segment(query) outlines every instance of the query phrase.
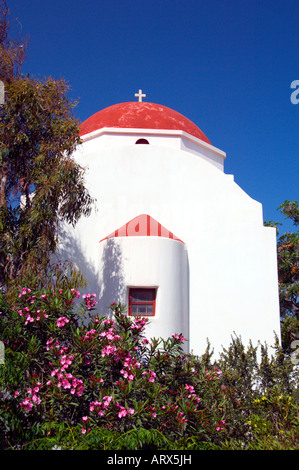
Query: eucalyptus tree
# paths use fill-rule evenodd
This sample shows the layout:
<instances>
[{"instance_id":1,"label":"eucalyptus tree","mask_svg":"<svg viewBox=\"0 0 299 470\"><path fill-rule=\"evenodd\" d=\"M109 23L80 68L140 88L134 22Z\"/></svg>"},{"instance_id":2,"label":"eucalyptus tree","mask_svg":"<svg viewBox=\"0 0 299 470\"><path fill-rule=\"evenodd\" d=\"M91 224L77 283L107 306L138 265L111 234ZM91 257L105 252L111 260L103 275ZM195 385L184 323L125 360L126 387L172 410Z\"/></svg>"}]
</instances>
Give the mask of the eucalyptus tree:
<instances>
[{"instance_id":1,"label":"eucalyptus tree","mask_svg":"<svg viewBox=\"0 0 299 470\"><path fill-rule=\"evenodd\" d=\"M80 142L79 131L79 123L74 117L73 111L76 104L70 101L67 96L69 87L64 79L56 80L50 77L42 80L22 75L22 65L26 56L27 45L25 41L14 41L9 37L10 25L8 18L8 9L5 1L0 0L0 78L5 88L5 102L0 107L0 285L5 286L14 280L22 273L46 267L52 254L56 250L58 239L58 228L61 220L75 225L80 216L90 214L93 200L85 186L84 170L72 157L74 151Z\"/></svg>"}]
</instances>

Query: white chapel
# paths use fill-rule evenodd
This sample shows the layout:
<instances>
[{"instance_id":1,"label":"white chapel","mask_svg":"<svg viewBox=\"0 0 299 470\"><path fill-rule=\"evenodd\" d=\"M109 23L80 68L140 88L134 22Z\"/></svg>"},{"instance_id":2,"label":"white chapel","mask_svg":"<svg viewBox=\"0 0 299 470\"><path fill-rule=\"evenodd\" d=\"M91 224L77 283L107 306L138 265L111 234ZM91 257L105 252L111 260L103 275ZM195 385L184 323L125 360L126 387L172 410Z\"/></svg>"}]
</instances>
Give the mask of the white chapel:
<instances>
[{"instance_id":1,"label":"white chapel","mask_svg":"<svg viewBox=\"0 0 299 470\"><path fill-rule=\"evenodd\" d=\"M62 258L74 261L86 278L89 292L96 292L99 313L108 313L110 304L117 301L127 306L127 315L148 317L150 321L146 331L148 337L169 337L173 332L186 336L185 350L200 355L204 353L208 338L216 353L228 346L234 333L241 337L244 344L261 342L274 343L274 332L279 336L280 330L275 228L263 226L262 205L247 195L234 181L234 177L224 173L225 153L214 146L202 131L190 120L172 109L161 105L142 101L145 96L140 89L137 101L115 104L94 114L82 123L80 130L82 142L73 156L86 170L86 184L91 194L97 201L90 217L82 216L75 228L65 225L61 252Z\"/></svg>"}]
</instances>

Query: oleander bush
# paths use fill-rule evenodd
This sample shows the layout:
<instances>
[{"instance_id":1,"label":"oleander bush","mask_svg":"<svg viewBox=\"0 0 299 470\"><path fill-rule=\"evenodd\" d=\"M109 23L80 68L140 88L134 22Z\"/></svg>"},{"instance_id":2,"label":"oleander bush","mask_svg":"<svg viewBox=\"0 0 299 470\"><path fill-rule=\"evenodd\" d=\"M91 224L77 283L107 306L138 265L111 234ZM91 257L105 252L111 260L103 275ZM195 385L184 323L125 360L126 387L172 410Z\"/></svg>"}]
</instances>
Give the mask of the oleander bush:
<instances>
[{"instance_id":1,"label":"oleander bush","mask_svg":"<svg viewBox=\"0 0 299 470\"><path fill-rule=\"evenodd\" d=\"M5 362L0 367L0 440L2 449L170 449L174 450L199 449L299 449L298 414L298 369L276 343L271 353L265 346L245 348L240 338L233 334L229 349L224 349L220 357L214 361L210 344L201 358L183 352L182 345L185 339L180 332L175 332L168 339L146 338L147 319L127 317L124 306L113 303L104 315L97 314L96 297L93 293L83 295L62 276L62 266L57 266L51 281L42 283L38 278L19 279L18 287L0 298L0 337L5 346Z\"/></svg>"}]
</instances>

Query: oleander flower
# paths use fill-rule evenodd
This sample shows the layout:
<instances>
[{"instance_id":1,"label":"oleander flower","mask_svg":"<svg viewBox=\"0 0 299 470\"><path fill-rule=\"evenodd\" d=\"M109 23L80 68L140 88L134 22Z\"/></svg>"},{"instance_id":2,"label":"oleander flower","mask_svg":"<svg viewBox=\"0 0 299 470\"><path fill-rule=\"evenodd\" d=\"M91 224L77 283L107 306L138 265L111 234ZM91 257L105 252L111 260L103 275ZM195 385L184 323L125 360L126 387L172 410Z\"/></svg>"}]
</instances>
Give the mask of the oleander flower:
<instances>
[{"instance_id":1,"label":"oleander flower","mask_svg":"<svg viewBox=\"0 0 299 470\"><path fill-rule=\"evenodd\" d=\"M84 294L82 297L88 310L92 309L97 303L96 298L95 300L96 294L94 293L90 294Z\"/></svg>"},{"instance_id":2,"label":"oleander flower","mask_svg":"<svg viewBox=\"0 0 299 470\"><path fill-rule=\"evenodd\" d=\"M65 317L60 317L58 318L56 323L58 327L62 327L66 324L69 323L69 319L68 319Z\"/></svg>"}]
</instances>

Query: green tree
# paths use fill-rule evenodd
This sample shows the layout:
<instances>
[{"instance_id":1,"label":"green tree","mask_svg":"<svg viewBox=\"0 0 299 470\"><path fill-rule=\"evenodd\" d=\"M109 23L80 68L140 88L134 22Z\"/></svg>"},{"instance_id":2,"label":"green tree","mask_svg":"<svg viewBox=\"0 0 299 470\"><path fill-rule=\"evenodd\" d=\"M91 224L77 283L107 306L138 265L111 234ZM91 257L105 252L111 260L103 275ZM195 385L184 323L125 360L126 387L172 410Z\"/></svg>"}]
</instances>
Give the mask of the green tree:
<instances>
[{"instance_id":1,"label":"green tree","mask_svg":"<svg viewBox=\"0 0 299 470\"><path fill-rule=\"evenodd\" d=\"M282 320L282 338L286 348L294 338L299 339L299 231L295 232L287 232L278 238L278 268L279 282L280 304L280 308ZM299 223L299 207L297 201L285 201L279 208L286 217L292 220L296 227Z\"/></svg>"},{"instance_id":2,"label":"green tree","mask_svg":"<svg viewBox=\"0 0 299 470\"><path fill-rule=\"evenodd\" d=\"M57 244L57 231L59 223L64 220L74 225L82 214L89 215L91 208L92 200L84 184L84 169L76 163L72 157L74 151L80 142L78 121L73 117L73 109L75 105L68 100L67 95L69 87L63 79L57 80L50 78L39 80L29 76L25 77L21 75L21 68L25 55L25 47L23 43L12 41L9 37L8 9L5 1L0 1L0 79L5 83L5 103L0 109L0 285L8 285L23 271L47 266L51 253L55 252Z\"/></svg>"},{"instance_id":3,"label":"green tree","mask_svg":"<svg viewBox=\"0 0 299 470\"><path fill-rule=\"evenodd\" d=\"M278 274L279 284L280 309L282 332L282 341L285 348L289 349L291 342L295 339L299 339L299 231L295 232L287 232L280 236L278 236L277 243ZM294 225L298 227L299 221L299 207L297 201L285 201L278 208L285 217L292 220ZM266 225L276 226L281 224L276 224L269 221Z\"/></svg>"}]
</instances>

